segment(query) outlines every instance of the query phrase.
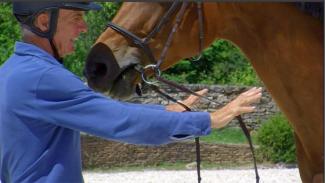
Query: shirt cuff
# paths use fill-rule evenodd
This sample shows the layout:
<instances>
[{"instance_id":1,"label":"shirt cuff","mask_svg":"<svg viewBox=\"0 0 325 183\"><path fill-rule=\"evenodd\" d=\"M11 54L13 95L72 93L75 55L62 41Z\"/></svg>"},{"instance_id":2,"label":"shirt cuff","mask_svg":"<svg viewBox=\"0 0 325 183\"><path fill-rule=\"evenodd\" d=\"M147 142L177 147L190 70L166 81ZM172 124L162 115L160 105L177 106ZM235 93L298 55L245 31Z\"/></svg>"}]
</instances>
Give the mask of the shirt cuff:
<instances>
[{"instance_id":1,"label":"shirt cuff","mask_svg":"<svg viewBox=\"0 0 325 183\"><path fill-rule=\"evenodd\" d=\"M187 114L185 115L190 115L190 121L188 121L192 127L190 131L186 132L185 131L181 132L177 132L172 136L169 138L173 141L180 141L190 139L201 136L206 136L210 134L211 132L211 121L210 114L207 112L186 112Z\"/></svg>"}]
</instances>

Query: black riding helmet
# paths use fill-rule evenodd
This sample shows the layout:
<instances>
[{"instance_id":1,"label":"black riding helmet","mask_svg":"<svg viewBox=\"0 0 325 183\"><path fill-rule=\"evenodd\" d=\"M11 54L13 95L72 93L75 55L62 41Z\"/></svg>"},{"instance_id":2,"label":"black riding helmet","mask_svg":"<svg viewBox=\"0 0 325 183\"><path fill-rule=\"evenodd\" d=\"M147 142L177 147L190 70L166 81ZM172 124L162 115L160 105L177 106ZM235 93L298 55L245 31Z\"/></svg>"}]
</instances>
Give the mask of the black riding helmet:
<instances>
[{"instance_id":1,"label":"black riding helmet","mask_svg":"<svg viewBox=\"0 0 325 183\"><path fill-rule=\"evenodd\" d=\"M53 43L53 38L56 31L57 24L58 14L60 8L67 9L72 9L85 11L92 10L100 10L101 6L97 4L90 2L36 2L30 1L32 2L13 2L13 13L18 21L26 28L37 35L48 39L54 52L54 56L62 63L62 59L59 56L56 48ZM50 11L50 25L48 31L44 32L39 29L34 25L34 21L38 14L39 14L45 11Z\"/></svg>"}]
</instances>

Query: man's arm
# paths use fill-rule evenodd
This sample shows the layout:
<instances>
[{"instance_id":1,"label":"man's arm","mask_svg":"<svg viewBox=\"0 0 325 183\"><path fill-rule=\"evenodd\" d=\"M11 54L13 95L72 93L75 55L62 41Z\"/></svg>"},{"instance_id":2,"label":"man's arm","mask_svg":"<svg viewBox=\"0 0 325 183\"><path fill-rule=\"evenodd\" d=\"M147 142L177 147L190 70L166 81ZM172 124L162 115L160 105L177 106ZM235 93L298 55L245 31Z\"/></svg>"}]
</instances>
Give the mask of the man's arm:
<instances>
[{"instance_id":1,"label":"man's arm","mask_svg":"<svg viewBox=\"0 0 325 183\"><path fill-rule=\"evenodd\" d=\"M195 137L209 134L211 130L210 128L211 124L209 113L203 112L188 112L186 113L172 112L131 105L126 105L117 101L109 99L100 94L96 93L83 84L80 80L70 73L61 68L50 70L44 74L39 83L37 90L37 103L39 114L39 118L41 122L54 124L63 127L85 132L108 139L137 144L161 144L168 143L175 140L177 136L191 136Z\"/></svg>"}]
</instances>

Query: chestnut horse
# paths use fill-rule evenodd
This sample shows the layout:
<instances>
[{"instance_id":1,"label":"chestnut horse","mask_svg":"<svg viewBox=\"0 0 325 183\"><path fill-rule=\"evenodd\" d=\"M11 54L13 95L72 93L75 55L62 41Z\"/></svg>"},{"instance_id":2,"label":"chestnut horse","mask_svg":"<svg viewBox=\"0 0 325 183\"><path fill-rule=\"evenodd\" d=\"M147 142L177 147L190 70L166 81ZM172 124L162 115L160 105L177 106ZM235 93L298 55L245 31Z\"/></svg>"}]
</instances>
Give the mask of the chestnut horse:
<instances>
[{"instance_id":1,"label":"chestnut horse","mask_svg":"<svg viewBox=\"0 0 325 183\"><path fill-rule=\"evenodd\" d=\"M280 108L286 115L294 129L296 142L298 164L302 180L306 183L322 181L323 177L323 168L324 164L323 157L323 26L321 21L301 11L291 3L208 3L203 3L204 29L204 47L208 46L214 41L221 38L229 40L238 46L249 59L256 72ZM138 72L132 67L136 64L146 65L150 62L140 49L129 44L130 41L111 29L107 29L98 39L92 49L87 60L86 70L88 83L92 88L102 91L108 91L113 96L122 98L134 93L137 84L141 80ZM137 3L124 3L112 21L140 37L145 37L153 28L169 8L170 3ZM195 3L191 3L187 9L179 28L175 35L165 61L161 66L162 70L169 68L183 58L187 58L198 54L199 36L198 16ZM168 34L175 21L176 12L159 33L148 43L155 57L159 56ZM122 77L115 77L121 73L117 72L121 67L124 71ZM118 63L112 63L113 59Z\"/></svg>"}]
</instances>

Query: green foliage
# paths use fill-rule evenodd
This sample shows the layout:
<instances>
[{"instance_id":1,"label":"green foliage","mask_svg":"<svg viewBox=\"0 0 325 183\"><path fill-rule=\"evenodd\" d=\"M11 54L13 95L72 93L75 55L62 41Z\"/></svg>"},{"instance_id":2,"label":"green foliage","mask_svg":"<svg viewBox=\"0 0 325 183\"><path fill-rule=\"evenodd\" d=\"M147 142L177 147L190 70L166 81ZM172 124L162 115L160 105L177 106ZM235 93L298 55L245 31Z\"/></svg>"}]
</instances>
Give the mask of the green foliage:
<instances>
[{"instance_id":1,"label":"green foliage","mask_svg":"<svg viewBox=\"0 0 325 183\"><path fill-rule=\"evenodd\" d=\"M193 83L216 84L229 84L252 85L261 85L253 69L249 63L246 57L242 54L240 50L230 42L225 40L219 40L214 42L211 46L204 50L202 57L196 62L192 62L188 59L183 60L167 71L164 76L169 79L179 82L186 83Z\"/></svg>"},{"instance_id":2,"label":"green foliage","mask_svg":"<svg viewBox=\"0 0 325 183\"><path fill-rule=\"evenodd\" d=\"M14 44L17 40L21 39L20 32L20 27L12 13L12 7L11 3L0 3L0 44L1 42L0 49L0 65L6 60L7 60L14 50Z\"/></svg>"},{"instance_id":3,"label":"green foliage","mask_svg":"<svg viewBox=\"0 0 325 183\"><path fill-rule=\"evenodd\" d=\"M88 52L93 44L99 36L105 29L107 24L115 15L117 11L121 4L122 3L105 2L97 3L102 5L103 9L100 11L90 11L86 13L85 19L88 25L88 32L84 34L80 35L80 36L76 42L76 51L72 54L68 56L63 60L65 60L64 65L71 71L80 76L82 76L82 72L85 64L85 62Z\"/></svg>"},{"instance_id":4,"label":"green foliage","mask_svg":"<svg viewBox=\"0 0 325 183\"><path fill-rule=\"evenodd\" d=\"M206 136L200 138L202 141L211 143L234 144L242 144L247 143L246 137L245 136L241 128L228 127L230 128L214 129L213 129L210 135Z\"/></svg>"},{"instance_id":5,"label":"green foliage","mask_svg":"<svg viewBox=\"0 0 325 183\"><path fill-rule=\"evenodd\" d=\"M286 118L281 114L277 114L271 118L261 126L257 133L257 141L260 146L259 150L264 158L271 161L276 163L278 162L291 163L296 162L295 147L294 141L293 130L289 124Z\"/></svg>"}]
</instances>

